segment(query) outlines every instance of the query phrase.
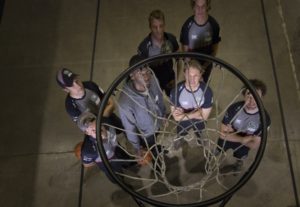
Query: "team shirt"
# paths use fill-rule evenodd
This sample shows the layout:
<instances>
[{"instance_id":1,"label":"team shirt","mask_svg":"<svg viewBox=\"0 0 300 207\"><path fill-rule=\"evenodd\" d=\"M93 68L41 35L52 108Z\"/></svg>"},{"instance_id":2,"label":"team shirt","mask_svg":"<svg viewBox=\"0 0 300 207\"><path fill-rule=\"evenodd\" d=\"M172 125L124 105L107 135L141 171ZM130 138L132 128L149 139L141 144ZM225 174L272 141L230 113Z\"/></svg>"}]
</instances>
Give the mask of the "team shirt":
<instances>
[{"instance_id":1,"label":"team shirt","mask_svg":"<svg viewBox=\"0 0 300 207\"><path fill-rule=\"evenodd\" d=\"M96 162L97 163L102 162L102 160L98 151L97 146L97 141L94 137L86 136L84 140L84 141L81 152L81 157L82 161L84 164L88 164ZM107 130L107 134L108 138L106 139L102 139L102 143L106 153L106 155L108 159L112 159L113 158L115 153L115 149L118 144L115 130L113 128L109 128L111 129Z\"/></svg>"},{"instance_id":2,"label":"team shirt","mask_svg":"<svg viewBox=\"0 0 300 207\"><path fill-rule=\"evenodd\" d=\"M198 108L208 108L212 107L213 101L213 95L212 91L209 86L207 86L205 82L200 82L198 89L193 92L187 89L185 85L185 80L177 85L177 91L176 88L171 91L170 99L174 106L183 108L185 113L187 113L192 111Z\"/></svg>"},{"instance_id":3,"label":"team shirt","mask_svg":"<svg viewBox=\"0 0 300 207\"><path fill-rule=\"evenodd\" d=\"M175 36L173 34L164 32L164 38L165 40L161 47L158 46L152 42L151 34L150 34L139 44L138 49L138 54L146 58L154 56L161 54L163 54L175 52L179 49L179 46ZM160 83L160 85L163 89L167 83L175 78L175 74L173 68L173 63L171 59L167 59L165 60L157 61L150 64L151 69L152 69Z\"/></svg>"},{"instance_id":4,"label":"team shirt","mask_svg":"<svg viewBox=\"0 0 300 207\"><path fill-rule=\"evenodd\" d=\"M65 104L67 112L75 122L76 122L81 113L88 111L96 115L98 114L99 109L101 101L104 96L104 91L95 84L94 82L90 81L85 81L87 82L83 82L85 93L83 97L79 99L77 99L70 97L70 95L67 96Z\"/></svg>"},{"instance_id":5,"label":"team shirt","mask_svg":"<svg viewBox=\"0 0 300 207\"><path fill-rule=\"evenodd\" d=\"M221 39L219 35L219 30L220 30L219 26L217 22L213 17L209 16L207 21L205 24L201 25L197 24L195 20L194 21L194 16L190 16L186 21L182 27L180 37L180 42L184 45L188 45L189 50L194 52L198 52L206 54L210 54L213 52L212 49L212 45L218 43Z\"/></svg>"},{"instance_id":6,"label":"team shirt","mask_svg":"<svg viewBox=\"0 0 300 207\"><path fill-rule=\"evenodd\" d=\"M259 112L257 112L253 114L247 113L245 109L244 108L245 103L244 101L240 101L231 105L227 110L222 122L225 125L230 124L235 131L239 133L238 134L242 136L251 135L255 135L259 136L261 133L261 125ZM266 113L266 117L267 125L269 128L270 124L270 118L267 112Z\"/></svg>"}]
</instances>

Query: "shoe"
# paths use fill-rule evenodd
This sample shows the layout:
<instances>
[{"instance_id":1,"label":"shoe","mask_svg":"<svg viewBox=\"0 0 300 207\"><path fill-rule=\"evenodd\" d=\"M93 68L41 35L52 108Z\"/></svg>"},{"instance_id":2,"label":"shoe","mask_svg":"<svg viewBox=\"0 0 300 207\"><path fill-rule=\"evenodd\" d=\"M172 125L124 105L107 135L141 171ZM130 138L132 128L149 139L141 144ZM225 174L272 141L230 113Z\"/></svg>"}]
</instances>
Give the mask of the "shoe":
<instances>
[{"instance_id":1,"label":"shoe","mask_svg":"<svg viewBox=\"0 0 300 207\"><path fill-rule=\"evenodd\" d=\"M241 172L243 165L243 160L237 160L235 164L233 166L233 172L237 172L235 173Z\"/></svg>"},{"instance_id":2,"label":"shoe","mask_svg":"<svg viewBox=\"0 0 300 207\"><path fill-rule=\"evenodd\" d=\"M209 140L201 138L197 138L197 144L203 147L204 148L208 149L210 145Z\"/></svg>"},{"instance_id":3,"label":"shoe","mask_svg":"<svg viewBox=\"0 0 300 207\"><path fill-rule=\"evenodd\" d=\"M174 150L176 150L176 151L182 146L183 140L181 139L174 141Z\"/></svg>"}]
</instances>

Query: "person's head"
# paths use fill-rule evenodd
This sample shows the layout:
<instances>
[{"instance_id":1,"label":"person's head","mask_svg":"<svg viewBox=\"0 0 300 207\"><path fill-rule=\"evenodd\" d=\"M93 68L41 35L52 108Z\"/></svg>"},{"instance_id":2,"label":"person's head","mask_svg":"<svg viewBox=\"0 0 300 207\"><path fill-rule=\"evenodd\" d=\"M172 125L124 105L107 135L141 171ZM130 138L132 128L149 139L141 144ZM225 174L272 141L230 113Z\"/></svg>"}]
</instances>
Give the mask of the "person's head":
<instances>
[{"instance_id":1,"label":"person's head","mask_svg":"<svg viewBox=\"0 0 300 207\"><path fill-rule=\"evenodd\" d=\"M152 76L151 70L148 68L149 67L145 65L140 68L135 69L130 75L130 79L131 79L136 90L143 92L150 86L150 83ZM134 55L130 60L129 65L130 67L139 62L143 60L144 58L139 55Z\"/></svg>"},{"instance_id":2,"label":"person's head","mask_svg":"<svg viewBox=\"0 0 300 207\"><path fill-rule=\"evenodd\" d=\"M207 15L209 10L211 9L210 4L210 0L191 0L191 6L194 12L194 15L197 17L203 17Z\"/></svg>"},{"instance_id":3,"label":"person's head","mask_svg":"<svg viewBox=\"0 0 300 207\"><path fill-rule=\"evenodd\" d=\"M148 19L149 25L149 27L151 31L152 36L156 39L159 40L163 39L165 30L165 20L164 13L160 10L153 10L150 14Z\"/></svg>"},{"instance_id":4,"label":"person's head","mask_svg":"<svg viewBox=\"0 0 300 207\"><path fill-rule=\"evenodd\" d=\"M85 112L81 114L78 120L77 124L80 130L91 137L96 138L96 116L93 114L89 112ZM101 135L103 139L107 138L107 131L104 126L101 126Z\"/></svg>"},{"instance_id":5,"label":"person's head","mask_svg":"<svg viewBox=\"0 0 300 207\"><path fill-rule=\"evenodd\" d=\"M191 60L185 64L184 70L185 84L188 88L193 89L197 89L200 84L201 79L202 81L202 75L204 72L204 70L201 65L197 60L191 59L193 60Z\"/></svg>"},{"instance_id":6,"label":"person's head","mask_svg":"<svg viewBox=\"0 0 300 207\"><path fill-rule=\"evenodd\" d=\"M80 79L79 78L78 74L73 73L70 69L64 68L59 70L58 69L56 76L56 80L59 86L60 86L68 93L73 94L82 93L84 89L83 85Z\"/></svg>"},{"instance_id":7,"label":"person's head","mask_svg":"<svg viewBox=\"0 0 300 207\"><path fill-rule=\"evenodd\" d=\"M257 104L253 96L249 90L244 85L242 92L242 93L244 97L245 104L245 108L249 110L256 110L257 108ZM267 89L267 88L265 84L261 80L255 79L249 79L250 83L252 84L260 98L261 98L266 95Z\"/></svg>"}]
</instances>

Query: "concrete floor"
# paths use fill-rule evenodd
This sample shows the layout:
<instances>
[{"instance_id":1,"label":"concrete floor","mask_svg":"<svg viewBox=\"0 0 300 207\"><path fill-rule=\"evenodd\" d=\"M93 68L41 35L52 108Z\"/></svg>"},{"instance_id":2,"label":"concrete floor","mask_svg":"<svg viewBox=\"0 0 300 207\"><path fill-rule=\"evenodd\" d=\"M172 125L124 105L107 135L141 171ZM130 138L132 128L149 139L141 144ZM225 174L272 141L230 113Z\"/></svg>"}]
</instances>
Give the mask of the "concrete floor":
<instances>
[{"instance_id":1,"label":"concrete floor","mask_svg":"<svg viewBox=\"0 0 300 207\"><path fill-rule=\"evenodd\" d=\"M129 59L136 51L137 45L148 32L147 16L152 9L160 8L165 12L168 31L179 36L179 31L184 20L192 13L187 1L179 0L101 0L97 35L94 39L98 0L46 0L42 1L30 0L24 1L12 0L5 1L0 28L0 69L2 73L0 77L2 97L1 105L0 154L0 196L1 206L9 207L54 206L80 206L79 201L81 167L80 162L76 160L72 151L76 143L82 139L82 134L71 121L64 110L64 99L65 95L57 85L55 79L55 72L62 67L68 67L80 74L82 79L92 79L106 89L119 73L126 68ZM278 207L299 205L300 191L300 117L300 94L298 78L300 80L300 0L250 0L246 1L232 0L223 1L213 0L211 13L220 23L222 40L220 44L218 56L238 68L249 78L260 78L266 82L269 90L264 103L272 118L272 125L265 154L261 164L252 178L229 202L228 206L253 206ZM81 206L87 207L92 206L114 207L121 206L136 206L129 196L118 187L111 184L96 167L85 171ZM267 23L267 34L262 3L263 1Z\"/></svg>"}]
</instances>

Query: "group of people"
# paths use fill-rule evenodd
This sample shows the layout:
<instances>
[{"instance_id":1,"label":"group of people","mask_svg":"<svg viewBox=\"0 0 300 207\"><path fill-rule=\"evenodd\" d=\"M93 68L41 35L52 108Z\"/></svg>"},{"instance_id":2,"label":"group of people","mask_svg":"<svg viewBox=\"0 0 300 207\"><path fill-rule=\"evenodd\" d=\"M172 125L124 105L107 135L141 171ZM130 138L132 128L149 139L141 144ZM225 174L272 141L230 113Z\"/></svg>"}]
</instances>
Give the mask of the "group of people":
<instances>
[{"instance_id":1,"label":"group of people","mask_svg":"<svg viewBox=\"0 0 300 207\"><path fill-rule=\"evenodd\" d=\"M103 119L104 125L99 129L106 154L108 159L133 160L130 156L120 148L116 138L118 133L125 132L126 139L131 143L137 157L142 156L145 149L151 149L151 154L155 158L164 151L162 146L156 144L159 131L165 123L167 114L162 91L166 92L171 104L171 117L178 122L177 129L178 136L185 136L192 127L195 131L197 137L201 140L201 132L205 127L205 122L209 117L213 104L213 90L207 85L213 64L207 62L203 62L193 59L187 60L184 65L184 80L176 85L172 59L167 60L154 62L149 65L144 65L131 72L120 94L118 101L118 116L114 113L116 106L113 99L109 99L103 113ZM84 141L81 151L81 159L84 166L97 164L114 183L114 181L104 167L97 148L96 131L96 118L100 105L105 93L97 84L91 81L82 82L77 74L68 69L64 68L57 72L56 79L58 83L67 94L65 104L66 110L81 131L85 133ZM245 87L243 91L244 100L233 104L229 106L222 122L217 150L237 149L233 156L237 158L237 162L240 167L242 160L246 158L249 150L258 148L260 143L261 126L258 108L252 94ZM182 27L180 35L181 50L197 52L215 56L217 52L218 44L221 39L219 33L220 29L216 20L208 14L210 7L210 0L191 0L191 4L194 14L185 21ZM165 18L162 10L153 10L148 17L150 33L138 46L138 54L132 56L129 62L130 67L147 58L156 55L175 52L179 50L178 42L173 34L165 32ZM250 81L262 98L266 93L266 86L262 81L254 79ZM130 162L121 162L111 162L113 169L120 174L124 168L128 167ZM271 123L268 117L268 125Z\"/></svg>"}]
</instances>

